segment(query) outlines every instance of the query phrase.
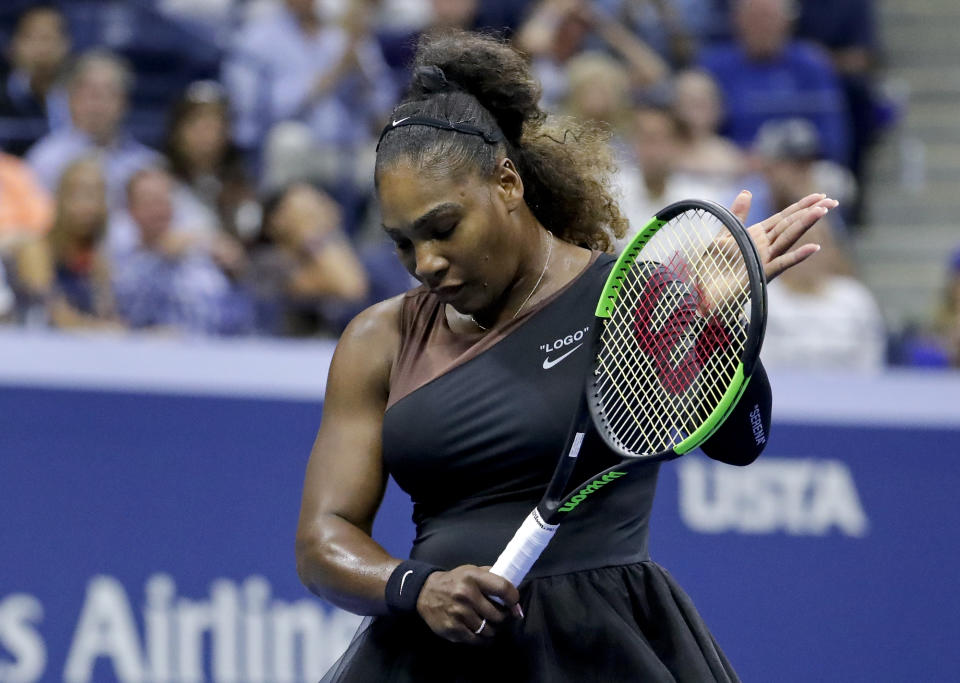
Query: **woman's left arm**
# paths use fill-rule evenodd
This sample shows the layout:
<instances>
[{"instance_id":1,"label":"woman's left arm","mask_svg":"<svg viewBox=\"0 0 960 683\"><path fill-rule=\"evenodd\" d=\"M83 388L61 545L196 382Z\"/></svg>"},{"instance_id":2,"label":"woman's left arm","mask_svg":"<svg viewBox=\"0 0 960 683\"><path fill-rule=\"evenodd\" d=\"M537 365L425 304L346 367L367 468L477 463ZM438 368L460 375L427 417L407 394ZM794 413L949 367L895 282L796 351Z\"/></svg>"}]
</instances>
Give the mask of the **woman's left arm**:
<instances>
[{"instance_id":1,"label":"woman's left arm","mask_svg":"<svg viewBox=\"0 0 960 683\"><path fill-rule=\"evenodd\" d=\"M754 461L765 447L770 432L772 397L770 385L763 364L758 361L747 387L732 412L717 431L702 446L702 450L713 459L735 465L747 465ZM819 245L807 243L795 246L802 236L821 218L839 203L821 194L811 194L747 230L757 246L767 281L771 280L784 271L798 264L818 251ZM751 196L746 191L739 194L730 209L743 222L749 212Z\"/></svg>"}]
</instances>

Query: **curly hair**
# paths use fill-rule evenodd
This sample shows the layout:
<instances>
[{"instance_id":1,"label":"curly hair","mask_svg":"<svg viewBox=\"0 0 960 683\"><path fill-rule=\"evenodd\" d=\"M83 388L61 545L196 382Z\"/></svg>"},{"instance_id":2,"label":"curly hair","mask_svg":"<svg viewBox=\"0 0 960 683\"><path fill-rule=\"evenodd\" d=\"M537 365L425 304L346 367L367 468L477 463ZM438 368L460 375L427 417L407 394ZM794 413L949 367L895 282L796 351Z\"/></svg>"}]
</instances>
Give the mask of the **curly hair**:
<instances>
[{"instance_id":1,"label":"curly hair","mask_svg":"<svg viewBox=\"0 0 960 683\"><path fill-rule=\"evenodd\" d=\"M402 126L386 131L377 153L376 175L379 179L382 169L403 159L435 177L454 177L471 170L486 178L495 172L498 160L505 156L513 161L524 184L526 204L541 225L566 242L606 251L611 248L612 238L622 238L628 226L610 189L609 179L616 167L608 143L609 131L595 124L550 116L538 107L541 89L532 75L525 56L497 37L456 30L446 30L421 37L415 54L414 75L407 93L393 113L394 120L415 116L425 116L457 124L470 124L502 140L491 145L484 137L424 126Z\"/></svg>"}]
</instances>

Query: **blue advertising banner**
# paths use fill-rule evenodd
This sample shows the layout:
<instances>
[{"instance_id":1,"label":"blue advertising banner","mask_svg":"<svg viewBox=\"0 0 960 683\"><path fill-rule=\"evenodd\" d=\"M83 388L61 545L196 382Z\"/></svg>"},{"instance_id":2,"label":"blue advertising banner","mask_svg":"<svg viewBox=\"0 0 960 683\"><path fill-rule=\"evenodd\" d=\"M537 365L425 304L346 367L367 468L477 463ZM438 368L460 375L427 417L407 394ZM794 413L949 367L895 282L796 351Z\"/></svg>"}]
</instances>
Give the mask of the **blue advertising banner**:
<instances>
[{"instance_id":1,"label":"blue advertising banner","mask_svg":"<svg viewBox=\"0 0 960 683\"><path fill-rule=\"evenodd\" d=\"M293 543L304 467L320 417L331 344L206 344L0 335L0 683L43 681L161 683L289 683L317 680L347 644L360 618L327 606L304 590L295 573ZM753 466L735 469L694 454L663 466L651 528L651 555L680 579L744 681L954 681L960 668L960 592L954 575L960 542L955 491L960 490L960 376L892 375L862 378L775 377L775 424L768 450ZM411 540L410 507L402 492L390 488L374 532L392 554L405 557Z\"/></svg>"}]
</instances>

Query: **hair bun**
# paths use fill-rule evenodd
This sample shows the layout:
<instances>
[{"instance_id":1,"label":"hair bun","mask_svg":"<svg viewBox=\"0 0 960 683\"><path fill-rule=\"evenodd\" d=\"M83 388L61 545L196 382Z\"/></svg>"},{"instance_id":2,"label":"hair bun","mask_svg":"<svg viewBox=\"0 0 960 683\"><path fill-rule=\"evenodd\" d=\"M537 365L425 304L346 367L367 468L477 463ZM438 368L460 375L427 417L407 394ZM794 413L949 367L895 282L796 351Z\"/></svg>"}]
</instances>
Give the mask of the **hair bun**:
<instances>
[{"instance_id":1,"label":"hair bun","mask_svg":"<svg viewBox=\"0 0 960 683\"><path fill-rule=\"evenodd\" d=\"M427 94L449 92L457 89L447 78L442 68L436 65L424 65L415 67L412 80L421 91Z\"/></svg>"}]
</instances>

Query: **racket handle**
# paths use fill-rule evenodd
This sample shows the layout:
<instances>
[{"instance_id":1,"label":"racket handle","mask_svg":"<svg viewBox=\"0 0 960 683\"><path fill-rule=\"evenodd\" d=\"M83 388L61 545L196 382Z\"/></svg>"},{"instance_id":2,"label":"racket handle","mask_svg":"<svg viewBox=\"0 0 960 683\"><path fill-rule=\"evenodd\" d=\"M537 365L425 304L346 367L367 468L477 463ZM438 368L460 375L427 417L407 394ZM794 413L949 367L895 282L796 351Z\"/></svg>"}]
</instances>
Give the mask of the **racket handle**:
<instances>
[{"instance_id":1,"label":"racket handle","mask_svg":"<svg viewBox=\"0 0 960 683\"><path fill-rule=\"evenodd\" d=\"M554 535L559 525L545 523L536 508L527 517L503 551L490 571L510 581L514 586L518 586ZM490 598L496 600L495 596Z\"/></svg>"}]
</instances>

